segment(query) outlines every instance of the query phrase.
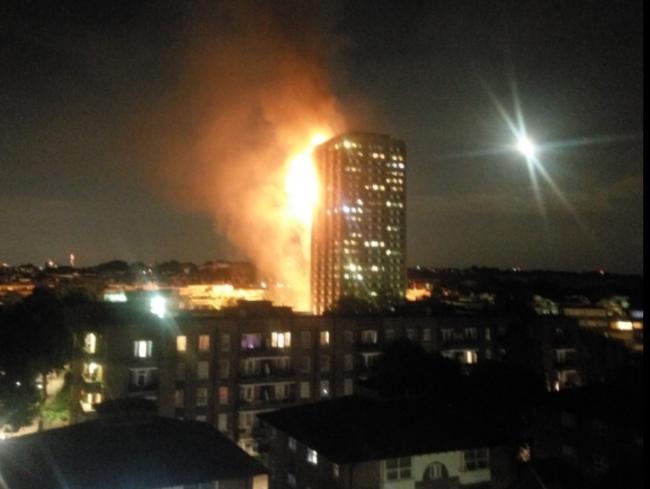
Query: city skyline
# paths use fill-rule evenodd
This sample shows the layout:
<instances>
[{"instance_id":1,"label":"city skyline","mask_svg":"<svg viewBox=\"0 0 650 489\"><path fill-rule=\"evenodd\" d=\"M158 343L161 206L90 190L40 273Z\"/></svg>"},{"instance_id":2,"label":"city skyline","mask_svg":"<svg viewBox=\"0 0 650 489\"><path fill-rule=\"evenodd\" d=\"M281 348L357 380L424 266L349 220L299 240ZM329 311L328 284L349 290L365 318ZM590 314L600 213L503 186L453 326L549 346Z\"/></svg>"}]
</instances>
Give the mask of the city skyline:
<instances>
[{"instance_id":1,"label":"city skyline","mask_svg":"<svg viewBox=\"0 0 650 489\"><path fill-rule=\"evenodd\" d=\"M433 8L425 2L404 6L386 3L377 8L335 2L331 7L285 2L263 7L246 3L222 16L223 8L172 2L153 5L115 5L91 9L76 1L56 7L10 6L1 21L5 38L2 69L8 87L2 98L0 186L0 227L10 230L0 246L0 261L14 263L66 262L72 252L79 267L118 258L130 261L249 259L256 261L232 226L249 187L236 185L241 171L229 162L245 161L236 151L245 139L238 132L234 150L226 144L201 149L227 156L228 166L202 159L196 147L213 137L214 113L221 113L259 146L306 121L316 125L323 119L332 122L336 133L356 128L396 136L409 146L408 265L520 267L524 269L591 270L626 273L643 273L642 2L616 2L603 9L596 3L568 5L562 2L504 3L497 8L450 1ZM540 177L539 185L546 218L540 211L526 163L518 152L501 150L515 141L503 113L514 118L519 104L531 137L544 149L538 157L572 211ZM281 162L291 148L279 144L267 156ZM213 73L212 61L234 68L229 78ZM226 44L230 57L221 58L213 50ZM290 126L275 115L291 111ZM287 61L281 70L266 59ZM211 191L214 182L225 182L216 194ZM289 103L296 95L301 101L298 110ZM312 120L303 105L318 113ZM230 96L237 103L223 105ZM243 175L257 175L241 167Z\"/></svg>"}]
</instances>

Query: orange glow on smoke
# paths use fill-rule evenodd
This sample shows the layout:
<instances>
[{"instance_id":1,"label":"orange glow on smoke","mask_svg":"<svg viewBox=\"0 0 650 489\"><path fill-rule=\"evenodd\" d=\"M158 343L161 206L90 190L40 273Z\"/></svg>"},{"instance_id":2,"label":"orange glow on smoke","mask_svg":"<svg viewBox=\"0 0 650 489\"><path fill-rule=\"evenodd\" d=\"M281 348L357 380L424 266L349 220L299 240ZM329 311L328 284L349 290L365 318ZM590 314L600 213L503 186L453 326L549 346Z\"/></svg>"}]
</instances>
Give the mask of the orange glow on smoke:
<instances>
[{"instance_id":1,"label":"orange glow on smoke","mask_svg":"<svg viewBox=\"0 0 650 489\"><path fill-rule=\"evenodd\" d=\"M315 147L328 139L324 133L320 132L312 136L308 145L297 154L289 159L287 167L287 173L285 179L286 206L287 218L297 221L306 234L303 241L309 244L313 212L319 196L319 184L312 154Z\"/></svg>"}]
</instances>

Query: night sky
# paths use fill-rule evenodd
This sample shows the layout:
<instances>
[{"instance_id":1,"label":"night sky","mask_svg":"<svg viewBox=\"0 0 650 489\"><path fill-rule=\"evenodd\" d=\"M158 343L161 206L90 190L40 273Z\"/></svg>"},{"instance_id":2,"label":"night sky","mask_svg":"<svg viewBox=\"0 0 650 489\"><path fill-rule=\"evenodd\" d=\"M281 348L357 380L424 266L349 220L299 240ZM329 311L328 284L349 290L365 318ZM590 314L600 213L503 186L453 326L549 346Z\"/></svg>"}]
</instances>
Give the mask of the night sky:
<instances>
[{"instance_id":1,"label":"night sky","mask_svg":"<svg viewBox=\"0 0 650 489\"><path fill-rule=\"evenodd\" d=\"M643 273L642 1L454 1L247 2L242 12L259 29L270 28L284 48L301 53L324 71L323 82L336 100L349 128L385 133L405 141L408 149L408 263L440 267L489 266ZM192 160L192 153L174 152L174 178L169 178L170 158L164 142L180 133L188 142L212 108L198 92L218 93L220 76L210 78L207 90L191 63L204 42L219 51L221 37L237 29L219 2L36 2L8 0L0 8L0 260L12 263L62 261L73 251L80 266L117 258L134 261L246 259L226 238L214 213L178 196L193 194L192 179L200 179L203 168ZM539 160L577 214L573 216L547 184L540 180L547 217L539 213L525 160L513 151L497 151L513 142L513 136L494 104L496 99L512 114L516 90L529 134L540 144L580 140L585 143L540 152ZM232 59L232 70L249 59ZM253 75L264 80L264 66Z\"/></svg>"}]
</instances>

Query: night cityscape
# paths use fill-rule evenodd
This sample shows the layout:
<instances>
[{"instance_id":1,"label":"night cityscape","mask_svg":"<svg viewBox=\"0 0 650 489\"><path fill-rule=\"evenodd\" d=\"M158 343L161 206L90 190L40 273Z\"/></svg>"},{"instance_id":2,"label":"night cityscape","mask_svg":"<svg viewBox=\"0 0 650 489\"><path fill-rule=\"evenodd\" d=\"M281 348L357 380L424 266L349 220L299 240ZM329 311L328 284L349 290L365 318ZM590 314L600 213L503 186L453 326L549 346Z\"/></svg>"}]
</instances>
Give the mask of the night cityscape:
<instances>
[{"instance_id":1,"label":"night cityscape","mask_svg":"<svg viewBox=\"0 0 650 489\"><path fill-rule=\"evenodd\" d=\"M0 489L489 489L643 488L643 352L643 3L639 1L310 1L10 1L0 7L0 230Z\"/></svg>"}]
</instances>

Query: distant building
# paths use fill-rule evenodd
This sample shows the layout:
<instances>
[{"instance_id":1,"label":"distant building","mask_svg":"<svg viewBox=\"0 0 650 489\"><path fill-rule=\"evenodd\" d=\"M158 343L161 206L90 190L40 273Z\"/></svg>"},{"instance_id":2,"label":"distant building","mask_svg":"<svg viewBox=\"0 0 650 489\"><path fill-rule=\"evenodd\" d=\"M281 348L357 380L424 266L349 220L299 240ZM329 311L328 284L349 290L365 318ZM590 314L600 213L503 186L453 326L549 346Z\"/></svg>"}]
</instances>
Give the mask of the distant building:
<instances>
[{"instance_id":1,"label":"distant building","mask_svg":"<svg viewBox=\"0 0 650 489\"><path fill-rule=\"evenodd\" d=\"M506 488L513 484L518 443L518 435L513 428L514 422L491 412L484 406L470 408L423 401L381 401L354 396L260 414L263 429L270 431L267 461L270 468L272 488L309 487L313 489L339 488L390 489Z\"/></svg>"},{"instance_id":2,"label":"distant building","mask_svg":"<svg viewBox=\"0 0 650 489\"><path fill-rule=\"evenodd\" d=\"M98 406L99 419L5 441L0 444L0 486L15 489L106 489L110 488L131 489L177 488L226 489L267 489L268 483L267 470L207 423L155 417L145 403L127 399Z\"/></svg>"},{"instance_id":3,"label":"distant building","mask_svg":"<svg viewBox=\"0 0 650 489\"><path fill-rule=\"evenodd\" d=\"M315 157L321 193L312 226L311 279L312 312L320 314L333 305L342 297L352 297L388 304L404 297L406 286L405 252L406 248L406 148L404 143L385 135L351 132L334 137L316 148Z\"/></svg>"}]
</instances>

